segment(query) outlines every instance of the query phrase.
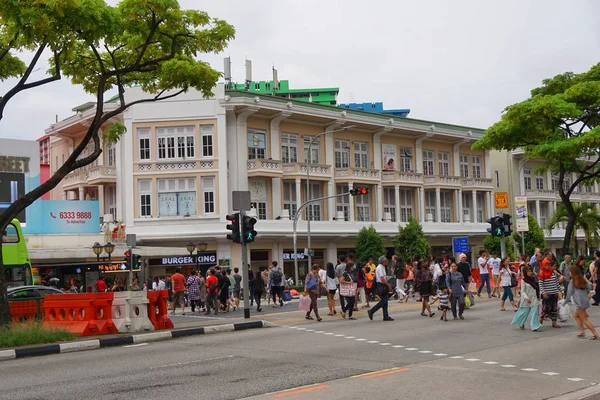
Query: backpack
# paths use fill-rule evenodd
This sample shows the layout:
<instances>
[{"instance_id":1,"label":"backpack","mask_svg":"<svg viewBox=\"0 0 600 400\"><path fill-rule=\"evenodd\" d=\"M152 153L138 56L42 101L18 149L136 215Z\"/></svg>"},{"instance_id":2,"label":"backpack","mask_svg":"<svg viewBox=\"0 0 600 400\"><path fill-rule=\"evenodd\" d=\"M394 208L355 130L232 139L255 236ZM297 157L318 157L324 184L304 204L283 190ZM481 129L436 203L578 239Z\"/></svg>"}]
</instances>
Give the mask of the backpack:
<instances>
[{"instance_id":1,"label":"backpack","mask_svg":"<svg viewBox=\"0 0 600 400\"><path fill-rule=\"evenodd\" d=\"M272 272L272 278L274 287L275 286L281 286L282 281L283 277L282 271L278 269L274 269Z\"/></svg>"}]
</instances>

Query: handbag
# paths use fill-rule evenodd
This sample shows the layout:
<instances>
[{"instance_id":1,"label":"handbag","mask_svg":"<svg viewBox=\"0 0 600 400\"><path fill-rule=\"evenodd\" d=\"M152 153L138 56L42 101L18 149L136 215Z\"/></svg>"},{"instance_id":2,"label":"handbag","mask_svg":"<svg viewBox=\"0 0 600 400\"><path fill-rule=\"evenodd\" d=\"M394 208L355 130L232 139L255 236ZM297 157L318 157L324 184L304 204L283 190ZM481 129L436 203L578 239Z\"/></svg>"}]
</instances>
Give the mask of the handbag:
<instances>
[{"instance_id":1,"label":"handbag","mask_svg":"<svg viewBox=\"0 0 600 400\"><path fill-rule=\"evenodd\" d=\"M309 296L307 295L301 295L300 298L299 305L299 309L308 312L310 309L311 304L311 300Z\"/></svg>"},{"instance_id":2,"label":"handbag","mask_svg":"<svg viewBox=\"0 0 600 400\"><path fill-rule=\"evenodd\" d=\"M477 293L477 287L475 283L473 282L471 282L468 287L468 293Z\"/></svg>"}]
</instances>

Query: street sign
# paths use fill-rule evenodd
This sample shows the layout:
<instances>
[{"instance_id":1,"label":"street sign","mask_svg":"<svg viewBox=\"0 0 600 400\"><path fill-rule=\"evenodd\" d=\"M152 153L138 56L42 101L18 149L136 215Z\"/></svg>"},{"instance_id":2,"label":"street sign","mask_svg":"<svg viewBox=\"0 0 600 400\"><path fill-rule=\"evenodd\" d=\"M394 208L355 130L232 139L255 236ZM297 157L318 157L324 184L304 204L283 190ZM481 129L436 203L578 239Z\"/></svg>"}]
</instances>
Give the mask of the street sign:
<instances>
[{"instance_id":1,"label":"street sign","mask_svg":"<svg viewBox=\"0 0 600 400\"><path fill-rule=\"evenodd\" d=\"M515 196L515 212L516 232L529 232L528 219L528 215L527 196Z\"/></svg>"},{"instance_id":2,"label":"street sign","mask_svg":"<svg viewBox=\"0 0 600 400\"><path fill-rule=\"evenodd\" d=\"M249 211L251 208L251 200L250 191L232 191L232 205L234 211Z\"/></svg>"},{"instance_id":3,"label":"street sign","mask_svg":"<svg viewBox=\"0 0 600 400\"><path fill-rule=\"evenodd\" d=\"M126 245L129 247L136 247L136 234L126 234Z\"/></svg>"},{"instance_id":4,"label":"street sign","mask_svg":"<svg viewBox=\"0 0 600 400\"><path fill-rule=\"evenodd\" d=\"M468 237L453 237L452 240L453 254L459 253L467 253L469 252L469 248Z\"/></svg>"},{"instance_id":5,"label":"street sign","mask_svg":"<svg viewBox=\"0 0 600 400\"><path fill-rule=\"evenodd\" d=\"M509 207L508 202L508 193L506 192L495 192L494 196L495 198L495 208L500 209L508 208Z\"/></svg>"}]
</instances>

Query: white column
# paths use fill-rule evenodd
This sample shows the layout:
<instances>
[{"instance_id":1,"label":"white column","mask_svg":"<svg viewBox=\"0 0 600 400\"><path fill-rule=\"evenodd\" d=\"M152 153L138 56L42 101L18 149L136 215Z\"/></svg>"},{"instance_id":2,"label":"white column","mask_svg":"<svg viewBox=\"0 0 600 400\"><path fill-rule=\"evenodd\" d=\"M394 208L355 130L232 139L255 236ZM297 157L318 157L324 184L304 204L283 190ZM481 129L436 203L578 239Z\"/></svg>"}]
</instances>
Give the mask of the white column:
<instances>
[{"instance_id":1,"label":"white column","mask_svg":"<svg viewBox=\"0 0 600 400\"><path fill-rule=\"evenodd\" d=\"M377 194L376 196L377 206L376 208L377 212L377 217L376 221L380 223L383 219L383 187L380 183L376 186L377 190Z\"/></svg>"},{"instance_id":2,"label":"white column","mask_svg":"<svg viewBox=\"0 0 600 400\"><path fill-rule=\"evenodd\" d=\"M116 152L117 156L116 171L117 180L116 184L117 208L117 215L113 216L117 221L124 221L128 227L134 226L134 214L139 200L134 197L136 183L133 174L134 147L132 137L134 133L132 112L124 111L123 124L127 132L116 145ZM152 201L152 215L158 215L158 204L154 204L156 197ZM156 160L156 152L151 156Z\"/></svg>"},{"instance_id":3,"label":"white column","mask_svg":"<svg viewBox=\"0 0 600 400\"><path fill-rule=\"evenodd\" d=\"M80 201L85 200L84 193L84 188L83 186L79 186L78 189L78 200Z\"/></svg>"},{"instance_id":4,"label":"white column","mask_svg":"<svg viewBox=\"0 0 600 400\"><path fill-rule=\"evenodd\" d=\"M337 209L336 204L336 198L330 198L327 200L328 212L328 219L331 220L336 217L336 213ZM335 194L335 187L334 182L330 180L327 184L327 196L334 196Z\"/></svg>"},{"instance_id":5,"label":"white column","mask_svg":"<svg viewBox=\"0 0 600 400\"><path fill-rule=\"evenodd\" d=\"M435 222L441 222L441 192L439 187L437 188L435 188L436 202L436 215Z\"/></svg>"},{"instance_id":6,"label":"white column","mask_svg":"<svg viewBox=\"0 0 600 400\"><path fill-rule=\"evenodd\" d=\"M351 195L349 195L349 220L350 222L354 222L355 221L354 202L354 197ZM353 190L353 184L351 181L348 185L350 191Z\"/></svg>"},{"instance_id":7,"label":"white column","mask_svg":"<svg viewBox=\"0 0 600 400\"><path fill-rule=\"evenodd\" d=\"M280 141L281 137L280 132L280 123L291 115L291 112L283 112L271 120L270 125L270 152L272 160L281 160L281 146ZM302 143L302 139L300 139L298 143Z\"/></svg>"},{"instance_id":8,"label":"white column","mask_svg":"<svg viewBox=\"0 0 600 400\"><path fill-rule=\"evenodd\" d=\"M394 197L395 205L395 219L396 223L400 223L400 188L398 185L394 186L394 193L395 199Z\"/></svg>"},{"instance_id":9,"label":"white column","mask_svg":"<svg viewBox=\"0 0 600 400\"><path fill-rule=\"evenodd\" d=\"M233 180L233 184L237 189L232 188L232 190L247 191L248 189L248 168L247 164L248 158L248 146L247 135L248 133L247 120L249 116L259 110L255 107L248 107L237 116L236 123L236 135L237 141L235 158L228 160L236 166L237 172L237 182Z\"/></svg>"},{"instance_id":10,"label":"white column","mask_svg":"<svg viewBox=\"0 0 600 400\"><path fill-rule=\"evenodd\" d=\"M474 190L472 192L472 207L471 222L476 222L477 220L477 192L478 191Z\"/></svg>"},{"instance_id":11,"label":"white column","mask_svg":"<svg viewBox=\"0 0 600 400\"><path fill-rule=\"evenodd\" d=\"M98 196L97 201L98 199L99 203L100 216L103 216L107 211L105 206L106 202L105 203L104 185L101 184L97 186L98 190Z\"/></svg>"},{"instance_id":12,"label":"white column","mask_svg":"<svg viewBox=\"0 0 600 400\"><path fill-rule=\"evenodd\" d=\"M421 223L425 222L425 201L424 188L419 186L418 191L418 197L417 201L418 201L419 220Z\"/></svg>"},{"instance_id":13,"label":"white column","mask_svg":"<svg viewBox=\"0 0 600 400\"><path fill-rule=\"evenodd\" d=\"M68 191L62 191L62 200L68 200ZM114 216L113 217L114 219Z\"/></svg>"},{"instance_id":14,"label":"white column","mask_svg":"<svg viewBox=\"0 0 600 400\"><path fill-rule=\"evenodd\" d=\"M272 245L272 251L271 258L273 261L277 261L278 265L282 267L283 269L283 249L280 244L279 241L275 240Z\"/></svg>"},{"instance_id":15,"label":"white column","mask_svg":"<svg viewBox=\"0 0 600 400\"><path fill-rule=\"evenodd\" d=\"M524 167L519 169L519 183L520 193L521 195L525 195L524 175Z\"/></svg>"},{"instance_id":16,"label":"white column","mask_svg":"<svg viewBox=\"0 0 600 400\"><path fill-rule=\"evenodd\" d=\"M463 213L462 209L463 209L462 189L458 189L457 191L458 201L457 199L459 216L458 221L459 223L463 223Z\"/></svg>"},{"instance_id":17,"label":"white column","mask_svg":"<svg viewBox=\"0 0 600 400\"><path fill-rule=\"evenodd\" d=\"M460 191L459 189L453 191L454 203L454 210L455 216L454 221L460 223L461 221L461 214L459 205Z\"/></svg>"},{"instance_id":18,"label":"white column","mask_svg":"<svg viewBox=\"0 0 600 400\"><path fill-rule=\"evenodd\" d=\"M486 179L491 179L492 175L491 159L489 150L485 150L484 153L484 175Z\"/></svg>"},{"instance_id":19,"label":"white column","mask_svg":"<svg viewBox=\"0 0 600 400\"><path fill-rule=\"evenodd\" d=\"M327 253L325 256L326 260L331 260L335 263L337 259L337 245L335 241L331 240L328 241L327 249Z\"/></svg>"},{"instance_id":20,"label":"white column","mask_svg":"<svg viewBox=\"0 0 600 400\"><path fill-rule=\"evenodd\" d=\"M492 217L494 212L494 208L492 203L491 192L485 192L486 205L487 213L487 218L491 218Z\"/></svg>"},{"instance_id":21,"label":"white column","mask_svg":"<svg viewBox=\"0 0 600 400\"><path fill-rule=\"evenodd\" d=\"M536 219L538 222L539 224L540 218L540 201L538 200L535 201L536 213Z\"/></svg>"},{"instance_id":22,"label":"white column","mask_svg":"<svg viewBox=\"0 0 600 400\"><path fill-rule=\"evenodd\" d=\"M223 107L217 107L216 119L217 119L216 135L213 131L213 139L217 146L217 155L218 159L217 163L218 169L217 179L218 195L218 211L221 221L225 221L226 215L229 214L231 201L229 196L231 196L230 182L228 175L232 168L229 168L228 148L232 146L230 142L232 138L228 131L228 119L226 111Z\"/></svg>"},{"instance_id":23,"label":"white column","mask_svg":"<svg viewBox=\"0 0 600 400\"><path fill-rule=\"evenodd\" d=\"M297 178L295 181L296 199L296 209L300 209L298 208L302 205L301 188L301 179ZM302 213L301 214L300 212L298 220L302 219Z\"/></svg>"},{"instance_id":24,"label":"white column","mask_svg":"<svg viewBox=\"0 0 600 400\"><path fill-rule=\"evenodd\" d=\"M282 204L282 178L272 178L272 197L271 202L272 200L272 205L273 219L281 215L281 210L283 209Z\"/></svg>"}]
</instances>

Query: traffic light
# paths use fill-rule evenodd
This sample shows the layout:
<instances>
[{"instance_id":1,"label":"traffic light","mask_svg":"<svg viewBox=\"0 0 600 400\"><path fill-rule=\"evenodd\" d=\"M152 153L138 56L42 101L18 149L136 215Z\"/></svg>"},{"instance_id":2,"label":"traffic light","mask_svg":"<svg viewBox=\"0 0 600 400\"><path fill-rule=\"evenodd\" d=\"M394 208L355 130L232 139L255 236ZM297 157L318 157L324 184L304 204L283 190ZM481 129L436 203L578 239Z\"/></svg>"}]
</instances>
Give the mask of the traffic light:
<instances>
[{"instance_id":1,"label":"traffic light","mask_svg":"<svg viewBox=\"0 0 600 400\"><path fill-rule=\"evenodd\" d=\"M360 187L355 189L350 190L350 194L353 196L365 195L369 194L370 190L370 189L364 187Z\"/></svg>"},{"instance_id":2,"label":"traffic light","mask_svg":"<svg viewBox=\"0 0 600 400\"><path fill-rule=\"evenodd\" d=\"M131 249L124 251L125 263L127 270L131 270L132 266L132 253Z\"/></svg>"},{"instance_id":3,"label":"traffic light","mask_svg":"<svg viewBox=\"0 0 600 400\"><path fill-rule=\"evenodd\" d=\"M140 260L142 256L138 254L132 254L132 269L135 270L140 270L141 266Z\"/></svg>"},{"instance_id":4,"label":"traffic light","mask_svg":"<svg viewBox=\"0 0 600 400\"><path fill-rule=\"evenodd\" d=\"M256 218L248 216L244 216L243 218L242 231L242 235L244 243L250 243L254 241L258 233L254 230L254 226L258 220Z\"/></svg>"},{"instance_id":5,"label":"traffic light","mask_svg":"<svg viewBox=\"0 0 600 400\"><path fill-rule=\"evenodd\" d=\"M231 222L225 227L232 232L226 236L227 239L232 241L235 243L241 243L240 230L240 216L239 212L234 214L228 215L227 214L226 219Z\"/></svg>"},{"instance_id":6,"label":"traffic light","mask_svg":"<svg viewBox=\"0 0 600 400\"><path fill-rule=\"evenodd\" d=\"M505 236L509 237L512 233L512 225L511 218L512 216L508 214L503 214L504 228Z\"/></svg>"},{"instance_id":7,"label":"traffic light","mask_svg":"<svg viewBox=\"0 0 600 400\"><path fill-rule=\"evenodd\" d=\"M501 237L504 235L505 229L504 224L504 220L501 216L496 216L491 218L487 221L490 225L490 228L487 228L487 232L491 234L494 237Z\"/></svg>"}]
</instances>

